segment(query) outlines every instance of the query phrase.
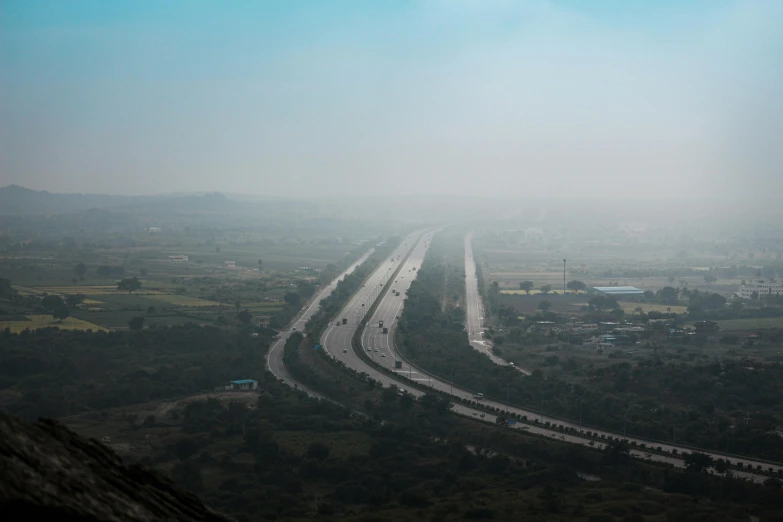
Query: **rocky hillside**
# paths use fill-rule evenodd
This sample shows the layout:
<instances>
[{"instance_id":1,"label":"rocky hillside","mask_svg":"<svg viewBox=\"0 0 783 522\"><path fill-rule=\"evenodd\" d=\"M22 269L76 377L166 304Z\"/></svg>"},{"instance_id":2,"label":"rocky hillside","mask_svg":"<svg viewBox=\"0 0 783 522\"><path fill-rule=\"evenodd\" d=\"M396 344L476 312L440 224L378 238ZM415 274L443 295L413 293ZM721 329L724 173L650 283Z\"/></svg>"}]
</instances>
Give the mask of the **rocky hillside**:
<instances>
[{"instance_id":1,"label":"rocky hillside","mask_svg":"<svg viewBox=\"0 0 783 522\"><path fill-rule=\"evenodd\" d=\"M150 469L137 465L126 466L116 454L95 440L86 440L55 421L43 420L31 425L0 411L0 520L22 520L95 521L99 520L146 521L168 520L189 521L226 521L230 520L207 509L196 496L177 487L169 479Z\"/></svg>"}]
</instances>

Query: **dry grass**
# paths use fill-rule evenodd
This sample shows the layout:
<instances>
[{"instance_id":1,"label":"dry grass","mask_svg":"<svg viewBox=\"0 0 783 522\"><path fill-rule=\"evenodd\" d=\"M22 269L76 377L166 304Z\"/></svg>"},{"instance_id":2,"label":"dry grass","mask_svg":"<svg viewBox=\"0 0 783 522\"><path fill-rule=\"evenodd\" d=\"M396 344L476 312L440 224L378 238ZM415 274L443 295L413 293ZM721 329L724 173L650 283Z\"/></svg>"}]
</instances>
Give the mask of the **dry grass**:
<instances>
[{"instance_id":1,"label":"dry grass","mask_svg":"<svg viewBox=\"0 0 783 522\"><path fill-rule=\"evenodd\" d=\"M99 326L92 323L71 317L66 318L61 322L55 319L50 315L31 315L25 316L30 320L26 321L0 321L0 329L10 328L12 333L18 333L27 329L34 330L47 327L55 327L67 330L86 330L91 329L95 331L101 330L108 331L108 329Z\"/></svg>"}]
</instances>

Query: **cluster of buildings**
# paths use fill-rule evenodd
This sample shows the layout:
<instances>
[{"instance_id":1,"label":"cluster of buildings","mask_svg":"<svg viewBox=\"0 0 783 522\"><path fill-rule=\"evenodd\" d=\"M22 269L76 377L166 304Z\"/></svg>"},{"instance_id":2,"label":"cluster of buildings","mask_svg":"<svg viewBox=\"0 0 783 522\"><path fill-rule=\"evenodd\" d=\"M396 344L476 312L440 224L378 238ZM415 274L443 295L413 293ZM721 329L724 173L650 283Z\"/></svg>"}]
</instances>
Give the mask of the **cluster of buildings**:
<instances>
[{"instance_id":1,"label":"cluster of buildings","mask_svg":"<svg viewBox=\"0 0 783 522\"><path fill-rule=\"evenodd\" d=\"M778 281L774 279L763 280L765 279L759 279L748 282L743 281L739 286L737 296L744 299L752 299L754 296L754 292L757 297L765 295L779 295L783 290L783 281Z\"/></svg>"},{"instance_id":2,"label":"cluster of buildings","mask_svg":"<svg viewBox=\"0 0 783 522\"><path fill-rule=\"evenodd\" d=\"M707 342L716 342L719 328L715 321L698 321L690 327L681 328L672 324L672 319L652 319L645 324L610 322L586 323L579 321L561 324L548 321L540 321L531 326L528 331L534 331L547 335L554 334L560 336L567 336L568 344L593 346L599 351L618 346L630 346L636 344L646 332L656 331L659 339L667 339L672 340L693 337L701 339Z\"/></svg>"}]
</instances>

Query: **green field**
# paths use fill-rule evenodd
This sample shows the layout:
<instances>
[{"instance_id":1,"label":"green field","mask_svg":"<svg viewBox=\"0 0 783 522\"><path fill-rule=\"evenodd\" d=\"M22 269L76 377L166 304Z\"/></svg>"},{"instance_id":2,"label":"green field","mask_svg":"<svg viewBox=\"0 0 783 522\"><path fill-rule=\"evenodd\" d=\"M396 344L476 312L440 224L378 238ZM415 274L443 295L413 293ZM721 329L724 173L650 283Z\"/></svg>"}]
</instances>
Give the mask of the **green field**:
<instances>
[{"instance_id":1,"label":"green field","mask_svg":"<svg viewBox=\"0 0 783 522\"><path fill-rule=\"evenodd\" d=\"M783 317L778 317L776 318L758 318L736 319L718 321L718 324L722 332L731 331L756 330L771 328L783 328Z\"/></svg>"},{"instance_id":2,"label":"green field","mask_svg":"<svg viewBox=\"0 0 783 522\"><path fill-rule=\"evenodd\" d=\"M220 306L221 303L214 301L206 300L186 295L170 294L158 294L160 295L150 296L150 299L152 299L176 306L189 307L199 307Z\"/></svg>"}]
</instances>

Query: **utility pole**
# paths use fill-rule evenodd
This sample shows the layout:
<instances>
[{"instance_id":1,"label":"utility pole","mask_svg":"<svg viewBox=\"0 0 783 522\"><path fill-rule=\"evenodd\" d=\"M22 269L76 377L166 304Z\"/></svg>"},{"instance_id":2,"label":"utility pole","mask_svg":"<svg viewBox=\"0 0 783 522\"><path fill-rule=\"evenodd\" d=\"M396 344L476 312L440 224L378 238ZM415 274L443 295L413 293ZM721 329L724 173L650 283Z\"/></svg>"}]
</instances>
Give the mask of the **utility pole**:
<instances>
[{"instance_id":1,"label":"utility pole","mask_svg":"<svg viewBox=\"0 0 783 522\"><path fill-rule=\"evenodd\" d=\"M564 265L563 272L563 294L565 297L566 291L566 260L564 257L563 261Z\"/></svg>"}]
</instances>

